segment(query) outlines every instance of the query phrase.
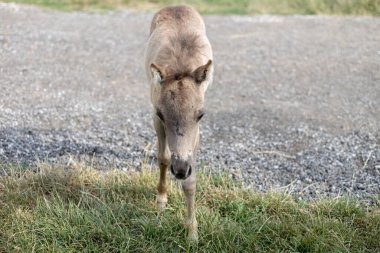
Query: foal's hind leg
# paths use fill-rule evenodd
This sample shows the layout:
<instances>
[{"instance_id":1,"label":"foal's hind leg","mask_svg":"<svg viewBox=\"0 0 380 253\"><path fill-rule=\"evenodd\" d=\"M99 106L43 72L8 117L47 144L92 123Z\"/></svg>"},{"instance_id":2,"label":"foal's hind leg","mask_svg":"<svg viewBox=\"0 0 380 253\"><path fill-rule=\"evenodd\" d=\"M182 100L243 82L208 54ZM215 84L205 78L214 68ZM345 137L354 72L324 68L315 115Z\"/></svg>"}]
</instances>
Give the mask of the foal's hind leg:
<instances>
[{"instance_id":1,"label":"foal's hind leg","mask_svg":"<svg viewBox=\"0 0 380 253\"><path fill-rule=\"evenodd\" d=\"M155 116L154 117L154 126L157 134L158 140L158 153L157 157L158 163L160 170L160 175L158 184L157 189L158 193L157 194L156 203L158 208L164 208L167 202L167 195L166 178L166 174L168 166L170 162L170 152L167 145L165 131L163 126L160 120Z\"/></svg>"}]
</instances>

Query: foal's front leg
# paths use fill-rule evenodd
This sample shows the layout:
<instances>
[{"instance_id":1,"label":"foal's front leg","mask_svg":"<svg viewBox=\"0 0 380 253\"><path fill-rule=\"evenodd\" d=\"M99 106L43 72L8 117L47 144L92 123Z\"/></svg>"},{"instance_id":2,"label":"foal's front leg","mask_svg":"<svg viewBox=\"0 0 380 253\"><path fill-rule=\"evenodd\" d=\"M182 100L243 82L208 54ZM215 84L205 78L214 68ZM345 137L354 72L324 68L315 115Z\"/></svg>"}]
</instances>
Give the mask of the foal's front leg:
<instances>
[{"instance_id":1,"label":"foal's front leg","mask_svg":"<svg viewBox=\"0 0 380 253\"><path fill-rule=\"evenodd\" d=\"M157 207L162 209L166 206L167 202L167 196L166 177L167 169L169 165L170 161L170 152L166 141L166 137L165 130L160 120L154 115L154 126L157 134L158 140L158 153L157 157L158 163L160 170L159 183L158 181L157 192L158 190L156 201Z\"/></svg>"},{"instance_id":2,"label":"foal's front leg","mask_svg":"<svg viewBox=\"0 0 380 253\"><path fill-rule=\"evenodd\" d=\"M189 240L198 241L198 224L196 218L195 202L196 182L196 178L195 171L191 176L184 181L182 183L182 187L186 198L187 212L187 217L185 223L189 230L188 235Z\"/></svg>"},{"instance_id":3,"label":"foal's front leg","mask_svg":"<svg viewBox=\"0 0 380 253\"><path fill-rule=\"evenodd\" d=\"M195 198L196 188L196 174L194 169L193 172L186 180L182 182L182 186L186 199L187 211L187 215L185 224L188 228L189 229L188 234L188 238L193 241L197 242L198 240L198 224L196 218ZM199 128L196 137L196 139L193 151L194 158L195 160L195 155L198 148L199 142Z\"/></svg>"}]
</instances>

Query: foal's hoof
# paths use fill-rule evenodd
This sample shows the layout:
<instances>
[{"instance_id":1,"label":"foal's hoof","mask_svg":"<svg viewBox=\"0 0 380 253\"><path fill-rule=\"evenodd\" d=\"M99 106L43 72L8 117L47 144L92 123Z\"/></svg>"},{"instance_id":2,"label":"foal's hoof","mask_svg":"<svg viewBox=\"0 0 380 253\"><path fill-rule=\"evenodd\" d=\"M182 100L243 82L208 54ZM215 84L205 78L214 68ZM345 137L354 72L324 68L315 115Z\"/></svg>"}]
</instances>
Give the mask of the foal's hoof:
<instances>
[{"instance_id":1,"label":"foal's hoof","mask_svg":"<svg viewBox=\"0 0 380 253\"><path fill-rule=\"evenodd\" d=\"M185 222L185 227L189 228L188 229L188 240L191 242L197 243L198 241L198 224L196 220L194 221L189 220Z\"/></svg>"},{"instance_id":2,"label":"foal's hoof","mask_svg":"<svg viewBox=\"0 0 380 253\"><path fill-rule=\"evenodd\" d=\"M191 242L196 243L198 242L198 232L196 228L195 230L191 231L193 230L189 230L188 236L188 240Z\"/></svg>"},{"instance_id":3,"label":"foal's hoof","mask_svg":"<svg viewBox=\"0 0 380 253\"><path fill-rule=\"evenodd\" d=\"M158 196L157 194L156 203L157 207L160 209L164 209L166 207L167 201L167 195L165 194L159 194Z\"/></svg>"}]
</instances>

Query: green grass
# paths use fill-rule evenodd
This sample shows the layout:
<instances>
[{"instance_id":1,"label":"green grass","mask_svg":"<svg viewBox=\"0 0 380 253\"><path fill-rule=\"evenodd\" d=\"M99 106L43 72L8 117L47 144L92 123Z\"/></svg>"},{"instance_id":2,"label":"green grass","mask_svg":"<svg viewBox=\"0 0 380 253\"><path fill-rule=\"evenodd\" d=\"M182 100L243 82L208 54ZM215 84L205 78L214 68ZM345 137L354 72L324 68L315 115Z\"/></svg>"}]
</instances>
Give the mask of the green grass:
<instances>
[{"instance_id":1,"label":"green grass","mask_svg":"<svg viewBox=\"0 0 380 253\"><path fill-rule=\"evenodd\" d=\"M3 175L0 179L0 252L243 252L380 252L380 214L378 206L368 210L357 201L345 199L330 199L308 202L298 202L288 195L271 193L262 194L244 190L227 176L221 174L215 175L203 172L198 174L199 181L197 192L197 217L199 225L199 242L196 246L186 241L186 231L182 224L185 213L184 200L181 192L175 183L170 183L169 204L166 210L158 211L155 206L155 187L157 180L157 171L146 169L141 173L125 173L118 171L100 172L90 168L76 167L64 167L41 165L37 172L16 168L4 168Z\"/></svg>"},{"instance_id":2,"label":"green grass","mask_svg":"<svg viewBox=\"0 0 380 253\"><path fill-rule=\"evenodd\" d=\"M203 14L283 14L287 15L294 14L316 14L339 15L369 15L380 16L380 0L190 0L186 1L176 0L9 0L5 0L5 2L13 2L31 4L35 4L62 10L96 10L122 8L132 8L142 10L146 10L155 11L164 6L173 4L186 3L195 7Z\"/></svg>"}]
</instances>

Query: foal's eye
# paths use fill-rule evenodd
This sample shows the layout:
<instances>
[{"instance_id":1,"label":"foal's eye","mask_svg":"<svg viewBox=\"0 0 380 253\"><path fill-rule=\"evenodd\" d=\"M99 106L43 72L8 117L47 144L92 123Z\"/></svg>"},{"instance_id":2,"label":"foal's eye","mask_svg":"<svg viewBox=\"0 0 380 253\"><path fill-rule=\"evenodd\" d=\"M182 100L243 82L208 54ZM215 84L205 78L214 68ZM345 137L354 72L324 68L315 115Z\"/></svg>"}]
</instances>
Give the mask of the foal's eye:
<instances>
[{"instance_id":1,"label":"foal's eye","mask_svg":"<svg viewBox=\"0 0 380 253\"><path fill-rule=\"evenodd\" d=\"M157 110L156 114L163 122L164 120L164 118L161 112L162 111Z\"/></svg>"},{"instance_id":2,"label":"foal's eye","mask_svg":"<svg viewBox=\"0 0 380 253\"><path fill-rule=\"evenodd\" d=\"M197 118L197 121L200 121L204 115L204 112L203 112L199 114Z\"/></svg>"}]
</instances>

